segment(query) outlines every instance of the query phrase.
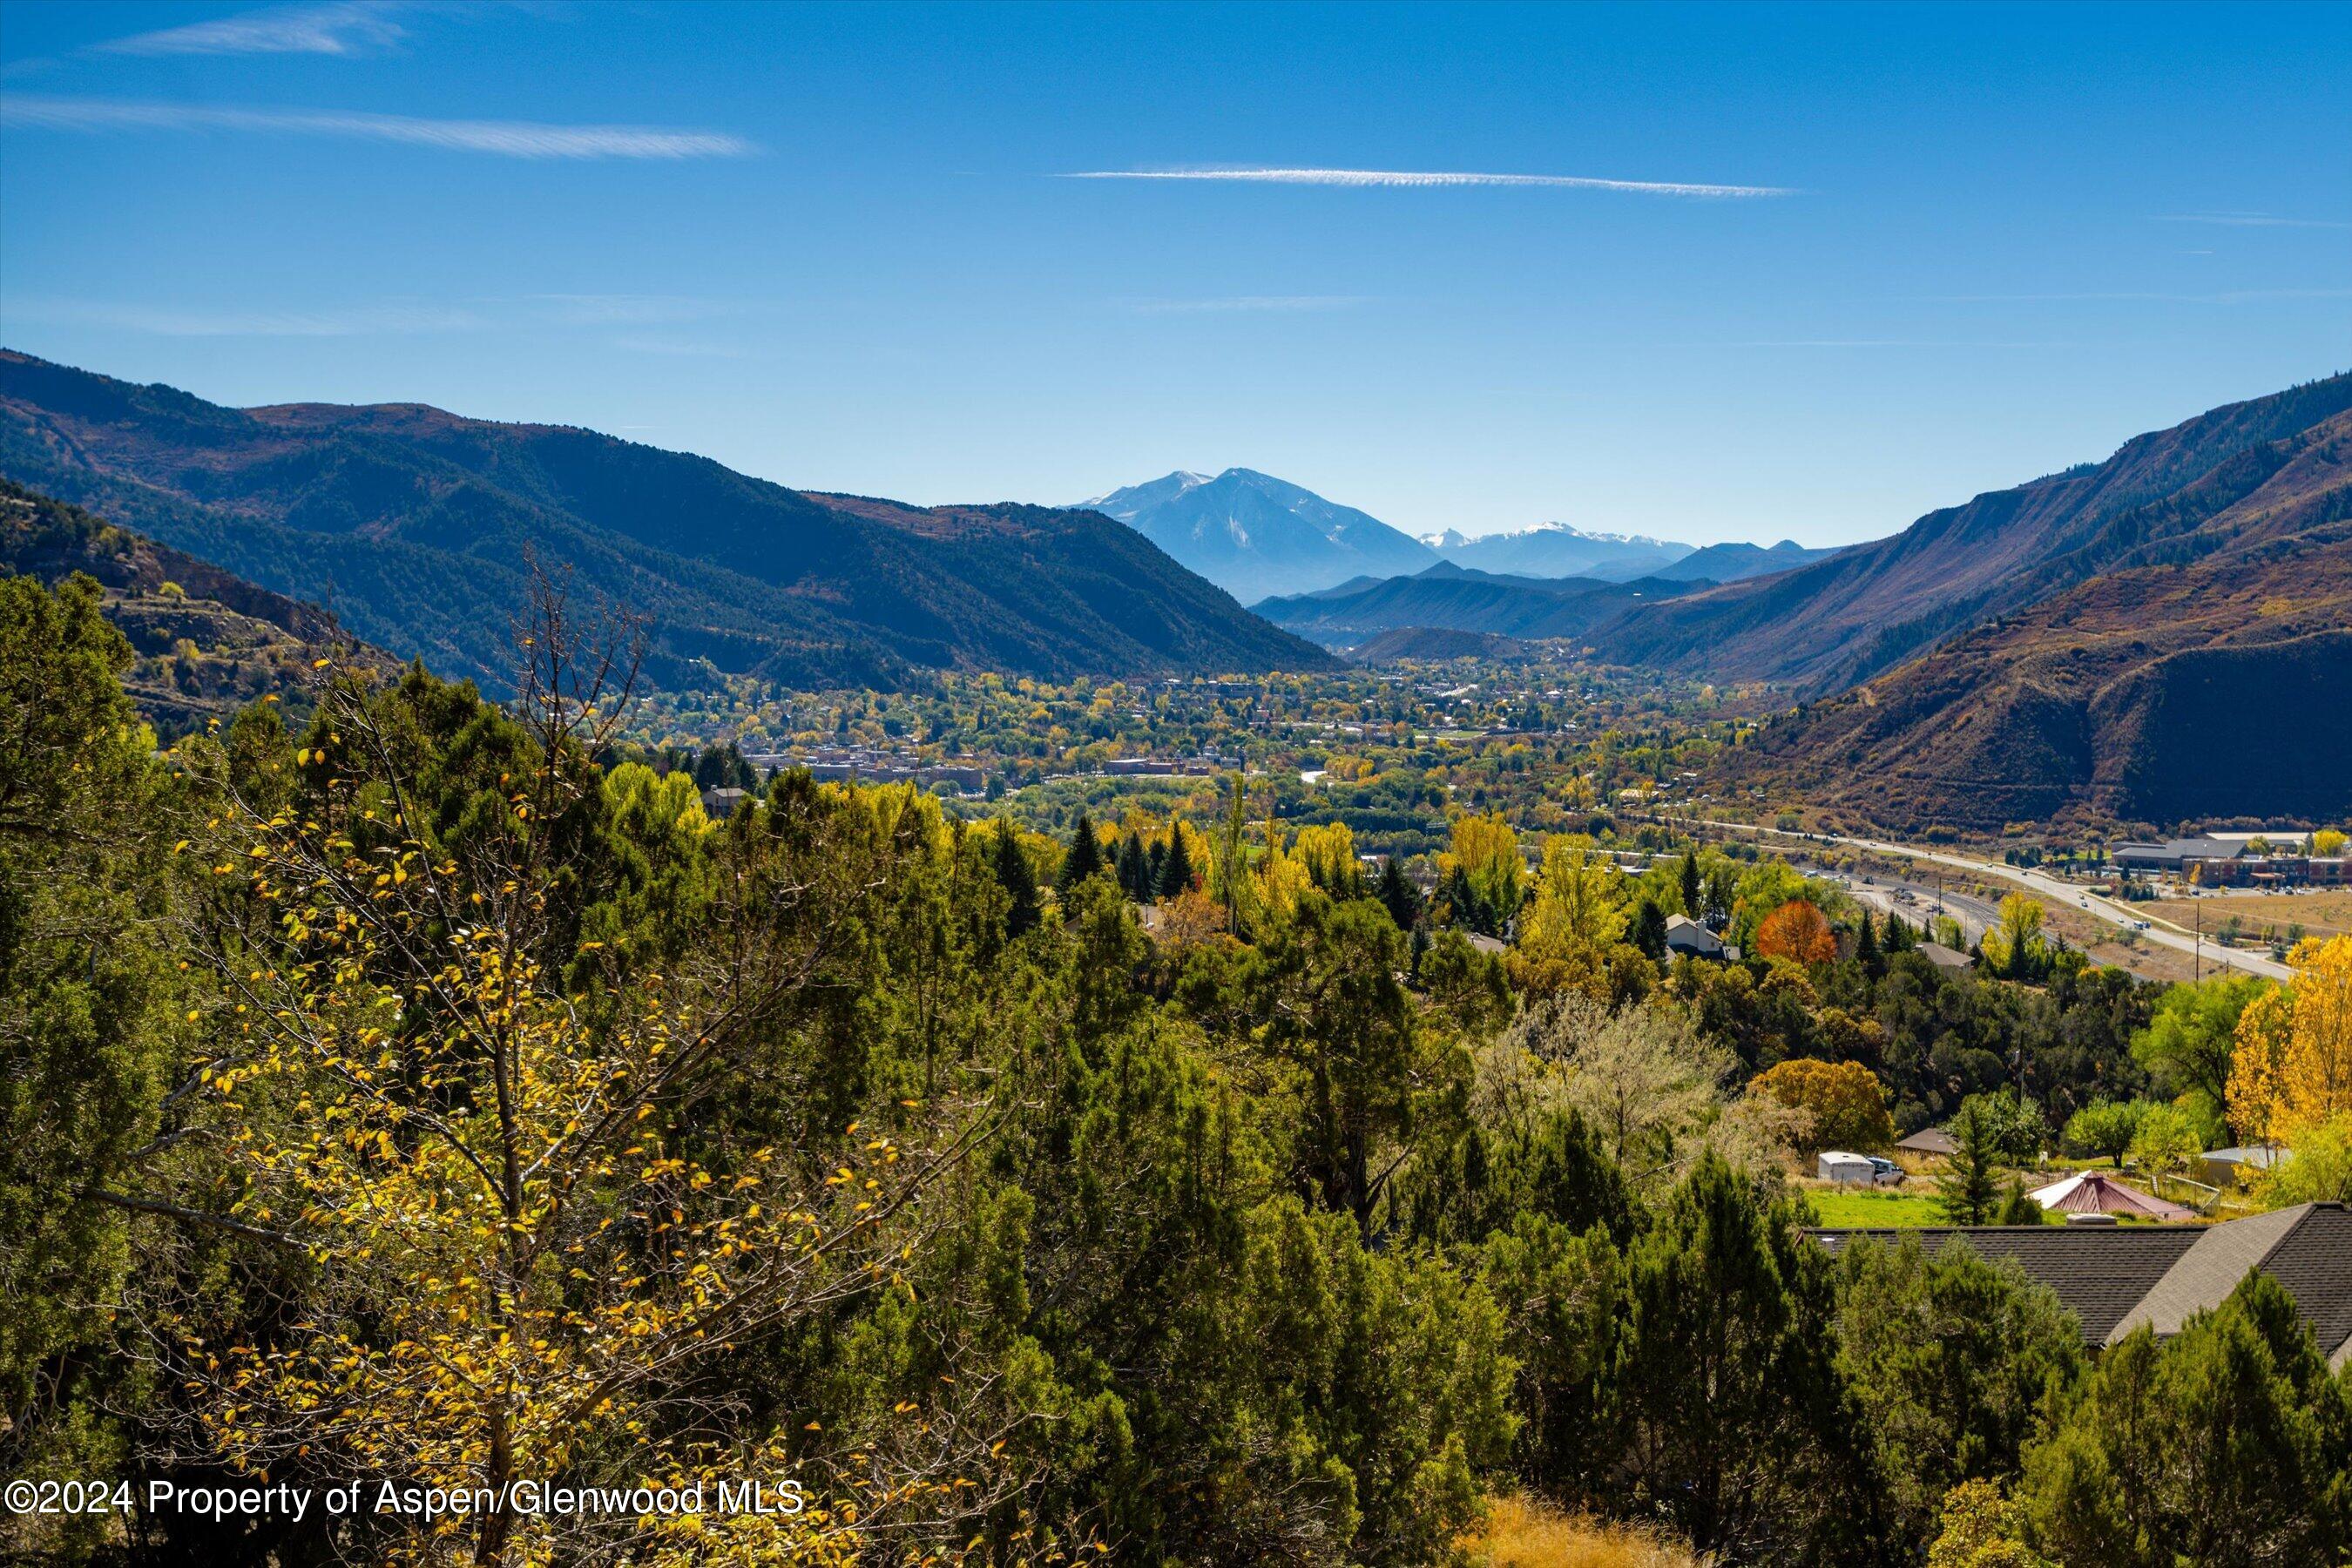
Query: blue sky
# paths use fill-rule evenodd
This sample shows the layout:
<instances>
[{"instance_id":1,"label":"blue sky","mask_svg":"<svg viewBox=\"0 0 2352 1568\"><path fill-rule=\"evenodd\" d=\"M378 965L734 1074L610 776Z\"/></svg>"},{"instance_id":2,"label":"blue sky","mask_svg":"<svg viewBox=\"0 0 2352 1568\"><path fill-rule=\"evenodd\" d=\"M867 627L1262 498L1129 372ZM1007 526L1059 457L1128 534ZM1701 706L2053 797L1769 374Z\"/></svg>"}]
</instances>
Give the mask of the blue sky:
<instances>
[{"instance_id":1,"label":"blue sky","mask_svg":"<svg viewBox=\"0 0 2352 1568\"><path fill-rule=\"evenodd\" d=\"M1925 510L2084 460L2207 407L2352 366L2352 6L1839 8L821 7L622 5L184 6L8 0L0 9L0 342L228 403L422 401L487 417L583 424L796 485L917 500L1067 501L1176 468L1262 468L1412 530L1515 528L1547 519L1684 538L1845 542L1894 531ZM1542 176L1569 183L1365 181L1361 172ZM1067 178L1225 170L1252 178Z\"/></svg>"}]
</instances>

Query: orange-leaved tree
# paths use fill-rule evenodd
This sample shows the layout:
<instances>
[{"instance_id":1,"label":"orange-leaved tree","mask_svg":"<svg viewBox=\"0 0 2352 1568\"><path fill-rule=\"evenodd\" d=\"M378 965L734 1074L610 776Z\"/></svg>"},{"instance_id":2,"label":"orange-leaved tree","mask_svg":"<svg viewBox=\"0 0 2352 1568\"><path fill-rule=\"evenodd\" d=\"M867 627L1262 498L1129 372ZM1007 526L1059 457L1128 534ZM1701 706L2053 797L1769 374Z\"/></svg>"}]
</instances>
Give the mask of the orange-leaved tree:
<instances>
[{"instance_id":1,"label":"orange-leaved tree","mask_svg":"<svg viewBox=\"0 0 2352 1568\"><path fill-rule=\"evenodd\" d=\"M2226 1095L2230 1120L2246 1135L2266 1142L2284 1142L2305 1129L2352 1110L2352 934L2306 939L2288 953L2291 984L2256 996L2241 1016Z\"/></svg>"},{"instance_id":2,"label":"orange-leaved tree","mask_svg":"<svg viewBox=\"0 0 2352 1568\"><path fill-rule=\"evenodd\" d=\"M1814 904L1803 900L1792 900L1772 911L1758 928L1756 946L1761 955L1780 957L1807 964L1831 963L1838 957L1835 935L1826 917Z\"/></svg>"},{"instance_id":3,"label":"orange-leaved tree","mask_svg":"<svg viewBox=\"0 0 2352 1568\"><path fill-rule=\"evenodd\" d=\"M1810 1058L1793 1058L1779 1063L1752 1080L1750 1089L1809 1114L1811 1122L1805 1146L1864 1152L1886 1147L1893 1142L1895 1130L1886 1108L1884 1086L1870 1069L1859 1062L1829 1062Z\"/></svg>"}]
</instances>

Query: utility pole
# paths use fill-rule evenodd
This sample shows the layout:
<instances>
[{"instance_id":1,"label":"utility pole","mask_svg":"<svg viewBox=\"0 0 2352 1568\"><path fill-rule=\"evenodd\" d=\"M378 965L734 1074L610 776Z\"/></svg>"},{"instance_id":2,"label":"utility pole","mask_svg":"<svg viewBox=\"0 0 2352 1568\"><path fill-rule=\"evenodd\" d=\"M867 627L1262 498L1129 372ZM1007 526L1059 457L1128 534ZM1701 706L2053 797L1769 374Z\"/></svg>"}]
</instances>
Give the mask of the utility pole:
<instances>
[{"instance_id":1,"label":"utility pole","mask_svg":"<svg viewBox=\"0 0 2352 1568\"><path fill-rule=\"evenodd\" d=\"M2196 907L2192 958L2192 984L2200 977L2201 970L2201 903Z\"/></svg>"}]
</instances>

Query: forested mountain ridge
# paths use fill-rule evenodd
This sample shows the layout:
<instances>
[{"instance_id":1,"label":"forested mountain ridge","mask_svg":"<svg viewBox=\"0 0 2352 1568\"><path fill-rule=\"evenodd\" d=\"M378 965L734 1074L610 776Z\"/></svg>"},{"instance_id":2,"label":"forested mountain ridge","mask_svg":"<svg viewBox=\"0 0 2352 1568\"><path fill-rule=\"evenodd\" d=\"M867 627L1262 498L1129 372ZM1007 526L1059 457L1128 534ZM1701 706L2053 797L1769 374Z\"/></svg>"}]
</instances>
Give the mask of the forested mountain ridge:
<instances>
[{"instance_id":1,"label":"forested mountain ridge","mask_svg":"<svg viewBox=\"0 0 2352 1568\"><path fill-rule=\"evenodd\" d=\"M2100 818L2162 824L2243 815L2326 820L2352 809L2352 725L2344 721L2344 693L2352 688L2352 413L2340 413L2306 431L2244 449L2189 487L2126 517L2139 542L2111 555L2113 539L2084 548L2105 565L2072 586L1972 630L1857 689L1778 722L1733 760L1740 775L1777 781L1891 825L1985 827L2084 812ZM2035 584L2061 579L2075 563L2063 557L2027 575ZM2182 533L2163 525L2200 516L2210 520Z\"/></svg>"},{"instance_id":2,"label":"forested mountain ridge","mask_svg":"<svg viewBox=\"0 0 2352 1568\"><path fill-rule=\"evenodd\" d=\"M1046 677L1324 668L1328 655L1258 620L1128 529L1095 514L1016 505L925 508L804 493L735 473L715 462L574 428L474 420L421 405L223 407L167 386L144 387L0 350L0 470L279 592L332 605L358 634L402 655L503 689L516 616L528 601L536 565L646 618L648 679L668 688L709 683L715 672L758 674L789 686L894 685L917 668L985 668Z\"/></svg>"},{"instance_id":3,"label":"forested mountain ridge","mask_svg":"<svg viewBox=\"0 0 2352 1568\"><path fill-rule=\"evenodd\" d=\"M1542 579L1491 574L1458 567L1449 561L1417 574L1349 584L1320 593L1263 600L1252 607L1271 621L1332 647L1347 648L1393 628L1418 627L1535 639L1580 637L1648 599L1680 595L1705 585L1645 578L1625 584L1584 578Z\"/></svg>"},{"instance_id":4,"label":"forested mountain ridge","mask_svg":"<svg viewBox=\"0 0 2352 1568\"><path fill-rule=\"evenodd\" d=\"M393 662L380 651L359 645L331 614L315 605L281 595L74 507L0 479L0 576L24 575L54 586L79 572L100 583L105 616L123 634L137 657L122 676L125 689L140 711L165 739L231 716L256 699L284 700L297 711L308 710L310 666L322 657L384 669Z\"/></svg>"},{"instance_id":5,"label":"forested mountain ridge","mask_svg":"<svg viewBox=\"0 0 2352 1568\"><path fill-rule=\"evenodd\" d=\"M2352 405L2352 374L2215 409L2169 429L2133 437L2111 458L1927 514L1900 533L1787 573L1635 610L1597 636L1602 653L1614 659L1722 680L1769 679L1827 694L1867 679L1955 634L2064 592L2097 574L2158 559L2193 560L2245 535L2291 531L2299 510L2341 480L2313 467L2311 451L2334 440L2328 424Z\"/></svg>"}]
</instances>

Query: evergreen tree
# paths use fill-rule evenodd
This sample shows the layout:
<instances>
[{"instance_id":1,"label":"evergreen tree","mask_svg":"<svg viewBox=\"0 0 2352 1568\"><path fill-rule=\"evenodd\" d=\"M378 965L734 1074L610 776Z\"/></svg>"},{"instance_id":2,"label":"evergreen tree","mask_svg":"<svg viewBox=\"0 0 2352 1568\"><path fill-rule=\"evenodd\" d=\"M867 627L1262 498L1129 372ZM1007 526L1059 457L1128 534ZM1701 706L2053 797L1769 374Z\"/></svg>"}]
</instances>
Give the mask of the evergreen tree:
<instances>
[{"instance_id":1,"label":"evergreen tree","mask_svg":"<svg viewBox=\"0 0 2352 1568\"><path fill-rule=\"evenodd\" d=\"M1419 920L1422 901L1419 891L1402 871L1400 858L1392 853L1385 858L1375 895L1401 931L1413 931Z\"/></svg>"},{"instance_id":2,"label":"evergreen tree","mask_svg":"<svg viewBox=\"0 0 2352 1568\"><path fill-rule=\"evenodd\" d=\"M1633 945L1654 961L1663 962L1666 956L1666 931L1665 916L1654 901L1644 896L1640 902L1628 934Z\"/></svg>"},{"instance_id":3,"label":"evergreen tree","mask_svg":"<svg viewBox=\"0 0 2352 1568\"><path fill-rule=\"evenodd\" d=\"M1701 919L1702 900L1697 852L1694 850L1683 858L1680 874L1680 889L1684 915L1694 920Z\"/></svg>"},{"instance_id":4,"label":"evergreen tree","mask_svg":"<svg viewBox=\"0 0 2352 1568\"><path fill-rule=\"evenodd\" d=\"M2049 1215L2039 1202L2030 1195L2023 1176L2015 1174L2007 1184L2000 1205L1991 1223L2001 1226L2037 1226L2048 1223Z\"/></svg>"},{"instance_id":5,"label":"evergreen tree","mask_svg":"<svg viewBox=\"0 0 2352 1568\"><path fill-rule=\"evenodd\" d=\"M998 819L992 866L994 875L1010 898L1010 905L1006 919L1007 935L1017 938L1036 928L1040 914L1040 901L1037 885L1026 855L1018 843L1018 831L1010 820Z\"/></svg>"},{"instance_id":6,"label":"evergreen tree","mask_svg":"<svg viewBox=\"0 0 2352 1568\"><path fill-rule=\"evenodd\" d=\"M1146 879L1145 855L1139 835L1131 828L1120 844L1116 864L1117 880L1129 900L1139 904L1151 902L1154 888Z\"/></svg>"},{"instance_id":7,"label":"evergreen tree","mask_svg":"<svg viewBox=\"0 0 2352 1568\"><path fill-rule=\"evenodd\" d=\"M1613 1405L1623 1426L1619 1468L1607 1483L1631 1512L1663 1513L1701 1551L1736 1552L1743 1562L1776 1558L1813 1563L1864 1560L1878 1505L1867 1484L1867 1462L1834 1362L1832 1265L1827 1254L1801 1234L1785 1205L1767 1205L1755 1184L1709 1151L1665 1203L1654 1226L1625 1251L1625 1312Z\"/></svg>"},{"instance_id":8,"label":"evergreen tree","mask_svg":"<svg viewBox=\"0 0 2352 1568\"><path fill-rule=\"evenodd\" d=\"M1989 1223L1998 1203L1999 1188L1995 1173L2000 1133L1981 1097L1972 1096L1965 1100L1948 1129L1958 1146L1948 1159L1948 1169L1937 1183L1937 1202L1941 1217L1948 1224L1969 1226Z\"/></svg>"},{"instance_id":9,"label":"evergreen tree","mask_svg":"<svg viewBox=\"0 0 2352 1568\"><path fill-rule=\"evenodd\" d=\"M1066 895L1087 879L1107 869L1099 841L1087 813L1081 809L1075 826L1066 857L1056 881L1056 890Z\"/></svg>"},{"instance_id":10,"label":"evergreen tree","mask_svg":"<svg viewBox=\"0 0 2352 1568\"><path fill-rule=\"evenodd\" d=\"M2270 1275L2253 1269L2217 1310L2198 1314L2175 1337L2160 1342L2146 1324L2103 1354L2084 1393L2051 1437L2029 1457L2021 1495L2038 1545L2065 1563L2140 1568L2254 1563L2337 1564L2352 1541L2352 1403L2342 1379L2330 1377L2287 1292Z\"/></svg>"},{"instance_id":11,"label":"evergreen tree","mask_svg":"<svg viewBox=\"0 0 2352 1568\"><path fill-rule=\"evenodd\" d=\"M1155 839L1149 846L1146 851L1143 887L1155 898L1162 883L1168 850L1165 841Z\"/></svg>"},{"instance_id":12,"label":"evergreen tree","mask_svg":"<svg viewBox=\"0 0 2352 1568\"><path fill-rule=\"evenodd\" d=\"M1194 874L1181 829L1171 822L1169 847L1161 869L1157 891L1161 899L1173 898L1192 889Z\"/></svg>"},{"instance_id":13,"label":"evergreen tree","mask_svg":"<svg viewBox=\"0 0 2352 1568\"><path fill-rule=\"evenodd\" d=\"M1861 912L1853 954L1865 973L1874 977L1883 973L1883 963L1874 922L1869 911L1865 910Z\"/></svg>"}]
</instances>

